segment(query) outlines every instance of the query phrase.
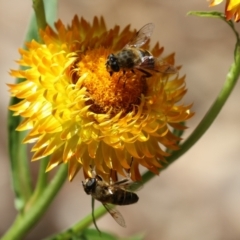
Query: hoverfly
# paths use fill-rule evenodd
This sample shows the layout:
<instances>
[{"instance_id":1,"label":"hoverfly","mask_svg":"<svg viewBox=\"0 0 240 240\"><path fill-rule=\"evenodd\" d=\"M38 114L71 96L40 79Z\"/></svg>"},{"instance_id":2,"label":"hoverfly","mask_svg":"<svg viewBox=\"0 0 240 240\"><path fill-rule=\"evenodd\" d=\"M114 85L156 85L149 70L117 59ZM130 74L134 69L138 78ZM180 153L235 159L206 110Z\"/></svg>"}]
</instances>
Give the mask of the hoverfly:
<instances>
[{"instance_id":1,"label":"hoverfly","mask_svg":"<svg viewBox=\"0 0 240 240\"><path fill-rule=\"evenodd\" d=\"M97 176L92 178L88 178L84 181L82 181L82 184L84 189L87 194L92 196L92 201L97 200L101 202L106 209L119 225L123 227L126 227L126 225L123 217L119 211L115 208L113 208L112 204L115 205L127 205L136 203L139 200L138 195L126 189L130 186L129 179L125 179L109 184L102 179L99 175L96 175ZM92 213L94 224L97 230L100 232L96 224L93 212L95 210L93 209L92 208ZM92 207L94 206L92 203Z\"/></svg>"},{"instance_id":2,"label":"hoverfly","mask_svg":"<svg viewBox=\"0 0 240 240\"><path fill-rule=\"evenodd\" d=\"M136 69L144 73L146 77L152 76L151 72L155 71L160 73L169 74L175 73L178 71L175 67L168 63L160 59L154 57L151 52L140 47L144 45L150 38L154 28L154 23L148 23L141 28L136 34L136 35L122 50L115 54L110 54L107 59L106 64L107 71L112 75L115 72L119 72L121 69L124 73L128 70L134 71Z\"/></svg>"}]
</instances>

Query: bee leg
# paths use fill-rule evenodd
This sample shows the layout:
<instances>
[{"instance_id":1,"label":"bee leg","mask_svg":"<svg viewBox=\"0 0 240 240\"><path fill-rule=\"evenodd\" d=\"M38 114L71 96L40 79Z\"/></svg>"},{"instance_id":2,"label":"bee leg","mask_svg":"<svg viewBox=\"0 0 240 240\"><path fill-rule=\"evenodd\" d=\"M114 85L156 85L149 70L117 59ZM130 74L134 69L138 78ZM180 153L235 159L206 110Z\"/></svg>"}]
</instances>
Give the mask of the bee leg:
<instances>
[{"instance_id":1,"label":"bee leg","mask_svg":"<svg viewBox=\"0 0 240 240\"><path fill-rule=\"evenodd\" d=\"M96 179L100 181L103 181L102 177L98 175L96 175Z\"/></svg>"},{"instance_id":2,"label":"bee leg","mask_svg":"<svg viewBox=\"0 0 240 240\"><path fill-rule=\"evenodd\" d=\"M113 183L118 181L118 179L117 172L112 169L110 171L110 185L113 185Z\"/></svg>"},{"instance_id":3,"label":"bee leg","mask_svg":"<svg viewBox=\"0 0 240 240\"><path fill-rule=\"evenodd\" d=\"M97 176L96 172L93 167L94 166L90 165L88 166L90 167L92 176L95 176L93 177Z\"/></svg>"},{"instance_id":4,"label":"bee leg","mask_svg":"<svg viewBox=\"0 0 240 240\"><path fill-rule=\"evenodd\" d=\"M130 166L128 170L127 171L127 179L130 179L131 177L131 168L134 158L133 160L133 155L131 158Z\"/></svg>"},{"instance_id":5,"label":"bee leg","mask_svg":"<svg viewBox=\"0 0 240 240\"><path fill-rule=\"evenodd\" d=\"M127 182L129 182L129 181L131 178L131 173L130 172L133 160L133 157L131 157L131 160L129 169L126 170L127 176L127 177L118 181L112 182L111 181L110 185L119 185L123 184Z\"/></svg>"}]
</instances>

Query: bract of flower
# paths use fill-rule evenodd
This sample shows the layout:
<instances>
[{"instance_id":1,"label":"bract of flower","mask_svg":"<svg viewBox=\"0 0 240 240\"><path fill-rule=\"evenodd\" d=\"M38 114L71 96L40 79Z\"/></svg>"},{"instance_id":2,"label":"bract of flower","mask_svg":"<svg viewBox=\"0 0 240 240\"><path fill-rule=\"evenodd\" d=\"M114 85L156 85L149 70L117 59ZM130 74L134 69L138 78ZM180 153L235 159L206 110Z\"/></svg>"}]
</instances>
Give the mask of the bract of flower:
<instances>
[{"instance_id":1,"label":"bract of flower","mask_svg":"<svg viewBox=\"0 0 240 240\"><path fill-rule=\"evenodd\" d=\"M171 132L175 129L184 129L181 122L185 121L193 115L190 111L191 106L178 103L186 93L185 82L185 77L154 72L148 79L141 71L122 71L115 73L111 76L106 69L106 61L109 54L119 51L136 35L136 31L130 30L130 26L126 26L121 32L119 25L107 31L103 18L94 18L93 23L88 23L82 18L74 17L71 25L67 27L59 20L55 25L56 31L49 27L40 33L43 43L33 40L27 44L27 50L20 49L21 59L17 62L21 66L25 66L26 70L11 70L11 76L23 79L22 83L14 84L9 84L11 95L21 99L19 103L10 107L14 114L22 116L25 120L17 127L18 131L29 130L23 143L34 143L32 149L34 153L32 161L51 155L47 170L48 171L62 163L68 163L70 181L82 167L86 177L92 175L92 168L107 181L117 173L126 176L126 171L130 170L132 180L136 181L141 179L138 165L142 165L154 173L158 174L161 163L169 154L169 150L177 150L179 139ZM163 51L158 42L151 51L154 56L159 57ZM169 63L174 65L174 54L163 59ZM148 49L149 45L145 44L144 48Z\"/></svg>"},{"instance_id":2,"label":"bract of flower","mask_svg":"<svg viewBox=\"0 0 240 240\"><path fill-rule=\"evenodd\" d=\"M211 7L219 4L224 0L208 0L210 1L210 5L208 6L212 6Z\"/></svg>"},{"instance_id":3,"label":"bract of flower","mask_svg":"<svg viewBox=\"0 0 240 240\"><path fill-rule=\"evenodd\" d=\"M227 20L231 20L233 18L235 22L238 22L240 19L240 0L226 0L225 8L225 12L226 18ZM219 4L224 0L211 0L210 2L210 6L214 6Z\"/></svg>"}]
</instances>

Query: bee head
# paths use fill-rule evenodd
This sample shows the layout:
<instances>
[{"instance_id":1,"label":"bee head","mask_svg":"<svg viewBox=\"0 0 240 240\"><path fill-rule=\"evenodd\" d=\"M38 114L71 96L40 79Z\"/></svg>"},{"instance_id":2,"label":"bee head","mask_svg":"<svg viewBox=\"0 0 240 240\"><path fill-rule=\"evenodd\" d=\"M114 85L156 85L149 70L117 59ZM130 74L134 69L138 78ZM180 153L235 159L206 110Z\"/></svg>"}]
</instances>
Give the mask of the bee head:
<instances>
[{"instance_id":1,"label":"bee head","mask_svg":"<svg viewBox=\"0 0 240 240\"><path fill-rule=\"evenodd\" d=\"M84 182L83 180L82 183L83 187L85 191L88 195L92 193L94 190L96 186L97 182L96 178L89 178Z\"/></svg>"},{"instance_id":2,"label":"bee head","mask_svg":"<svg viewBox=\"0 0 240 240\"><path fill-rule=\"evenodd\" d=\"M107 71L111 73L110 74L111 76L113 72L118 72L120 71L119 62L118 64L118 59L114 54L110 54L108 57L106 64Z\"/></svg>"}]
</instances>

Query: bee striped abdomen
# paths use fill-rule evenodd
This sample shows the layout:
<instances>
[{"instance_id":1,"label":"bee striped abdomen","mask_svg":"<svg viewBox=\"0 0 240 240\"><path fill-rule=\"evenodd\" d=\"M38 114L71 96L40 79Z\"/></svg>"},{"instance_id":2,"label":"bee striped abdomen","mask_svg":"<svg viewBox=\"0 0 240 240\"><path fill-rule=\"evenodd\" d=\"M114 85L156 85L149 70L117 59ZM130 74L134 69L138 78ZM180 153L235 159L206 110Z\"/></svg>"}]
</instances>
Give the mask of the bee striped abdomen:
<instances>
[{"instance_id":1,"label":"bee striped abdomen","mask_svg":"<svg viewBox=\"0 0 240 240\"><path fill-rule=\"evenodd\" d=\"M118 189L117 194L113 194L112 197L112 204L119 205L128 205L133 204L137 202L139 198L138 198L137 194L136 194L132 192L124 191L120 189Z\"/></svg>"}]
</instances>

